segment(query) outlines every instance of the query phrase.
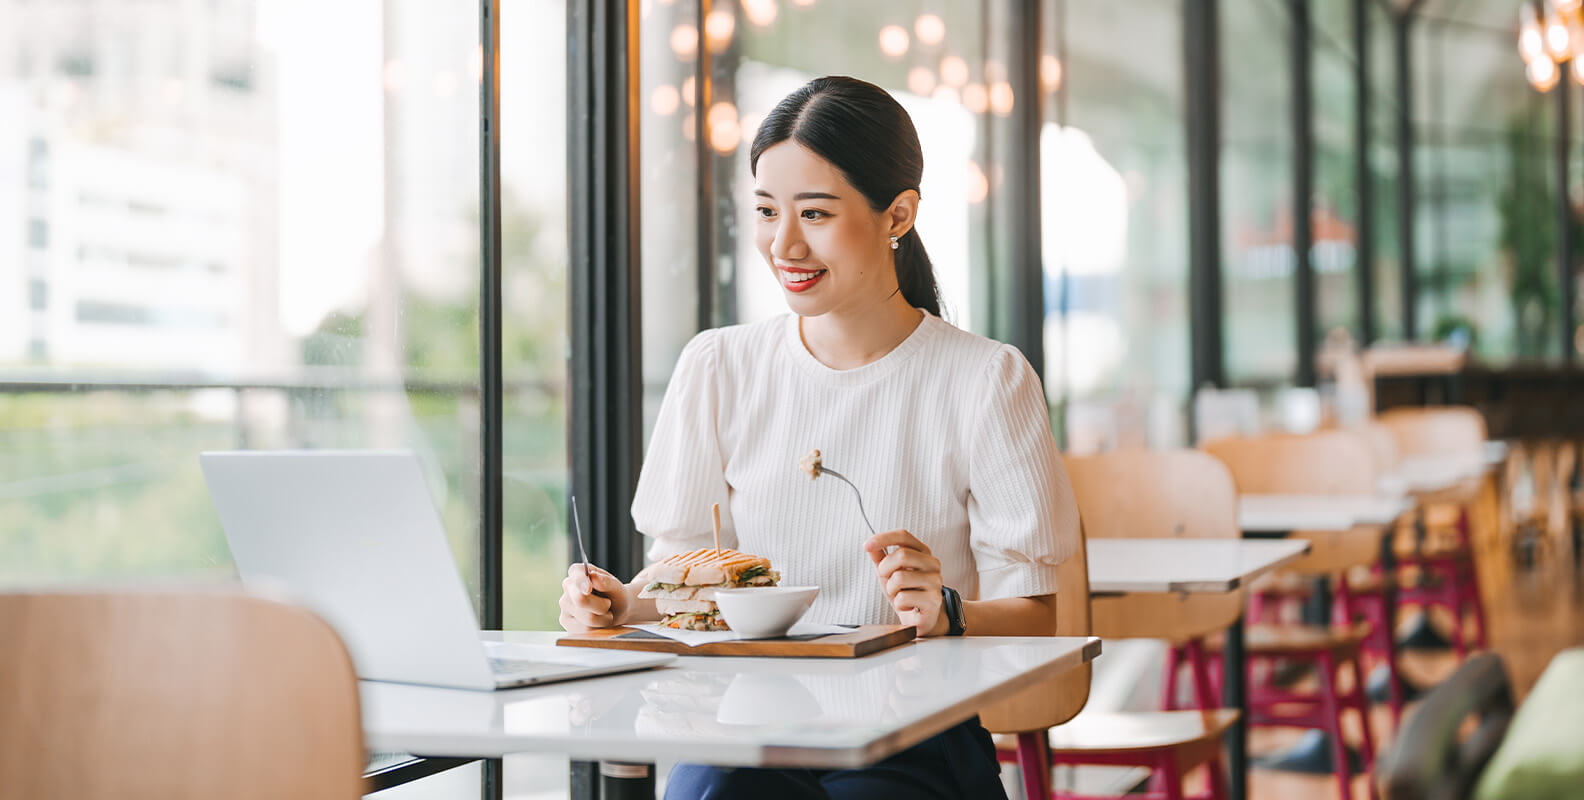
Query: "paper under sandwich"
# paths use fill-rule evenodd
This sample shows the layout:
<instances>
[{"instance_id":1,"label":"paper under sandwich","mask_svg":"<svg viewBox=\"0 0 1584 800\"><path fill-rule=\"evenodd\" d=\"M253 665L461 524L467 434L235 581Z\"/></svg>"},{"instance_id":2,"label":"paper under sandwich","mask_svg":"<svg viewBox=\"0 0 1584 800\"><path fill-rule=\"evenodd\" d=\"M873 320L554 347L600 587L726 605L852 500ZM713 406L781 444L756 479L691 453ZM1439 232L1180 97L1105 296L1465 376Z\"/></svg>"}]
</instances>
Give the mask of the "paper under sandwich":
<instances>
[{"instance_id":1,"label":"paper under sandwich","mask_svg":"<svg viewBox=\"0 0 1584 800\"><path fill-rule=\"evenodd\" d=\"M657 611L662 615L661 624L672 628L703 631L730 630L720 615L714 597L714 589L777 585L780 574L771 569L770 560L729 549L718 550L706 548L673 556L649 566L641 574L646 583L638 597L655 599Z\"/></svg>"}]
</instances>

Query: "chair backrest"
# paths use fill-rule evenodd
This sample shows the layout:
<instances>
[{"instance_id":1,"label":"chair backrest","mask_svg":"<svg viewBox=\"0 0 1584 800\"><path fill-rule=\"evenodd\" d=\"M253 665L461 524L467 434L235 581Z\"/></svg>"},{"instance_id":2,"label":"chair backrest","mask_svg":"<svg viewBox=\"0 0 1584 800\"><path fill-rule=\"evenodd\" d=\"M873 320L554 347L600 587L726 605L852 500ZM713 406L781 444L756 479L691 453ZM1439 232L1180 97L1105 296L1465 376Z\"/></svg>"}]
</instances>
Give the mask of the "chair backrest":
<instances>
[{"instance_id":1,"label":"chair backrest","mask_svg":"<svg viewBox=\"0 0 1584 800\"><path fill-rule=\"evenodd\" d=\"M1219 460L1195 450L1118 452L1065 459L1088 538L1238 538L1236 494L1231 475ZM1131 593L1119 596L1101 596L1090 599L1093 634L1107 638L1156 638L1182 640L1203 636L1233 624L1241 610L1242 598L1240 591L1220 595Z\"/></svg>"},{"instance_id":2,"label":"chair backrest","mask_svg":"<svg viewBox=\"0 0 1584 800\"><path fill-rule=\"evenodd\" d=\"M1500 744L1514 713L1514 695L1501 659L1491 652L1470 657L1446 680L1427 693L1375 767L1375 777L1385 800L1449 800L1469 797L1479 775ZM1466 721L1471 715L1478 719L1477 725L1465 736Z\"/></svg>"},{"instance_id":3,"label":"chair backrest","mask_svg":"<svg viewBox=\"0 0 1584 800\"><path fill-rule=\"evenodd\" d=\"M0 594L0 786L8 796L98 799L294 798L352 800L365 792L362 774L365 763L356 680L348 653L332 628L306 610L234 592L45 592Z\"/></svg>"},{"instance_id":4,"label":"chair backrest","mask_svg":"<svg viewBox=\"0 0 1584 800\"><path fill-rule=\"evenodd\" d=\"M1081 711L1089 696L1092 667L1087 663L980 710L981 723L989 730L998 733L1014 733L1043 730L1067 721ZM1088 572L1085 535L1080 525L1077 551L1058 567L1057 620L1053 636L1087 636L1091 634Z\"/></svg>"},{"instance_id":5,"label":"chair backrest","mask_svg":"<svg viewBox=\"0 0 1584 800\"><path fill-rule=\"evenodd\" d=\"M1334 494L1367 495L1376 493L1379 473L1376 455L1359 435L1341 429L1306 435L1278 434L1207 442L1204 449L1227 465L1240 494ZM1380 554L1379 529L1361 529L1349 531L1293 532L1311 542L1311 553L1289 567L1292 571L1315 574L1336 573L1355 565L1374 563Z\"/></svg>"},{"instance_id":6,"label":"chair backrest","mask_svg":"<svg viewBox=\"0 0 1584 800\"><path fill-rule=\"evenodd\" d=\"M1232 476L1220 462L1203 452L1192 450L1167 451L1122 451L1090 456L1066 456L1064 460L1084 524L1088 538L1238 538L1236 492Z\"/></svg>"},{"instance_id":7,"label":"chair backrest","mask_svg":"<svg viewBox=\"0 0 1584 800\"><path fill-rule=\"evenodd\" d=\"M1339 429L1304 435L1279 434L1221 439L1206 443L1203 448L1226 465L1240 494L1373 494L1377 491L1378 473L1376 458L1367 445L1354 435Z\"/></svg>"},{"instance_id":8,"label":"chair backrest","mask_svg":"<svg viewBox=\"0 0 1584 800\"><path fill-rule=\"evenodd\" d=\"M1352 433L1363 441L1375 457L1377 468L1380 473L1388 471L1394 467L1399 459L1398 451L1395 437L1389 427L1377 421L1371 421L1342 430Z\"/></svg>"},{"instance_id":9,"label":"chair backrest","mask_svg":"<svg viewBox=\"0 0 1584 800\"><path fill-rule=\"evenodd\" d=\"M1379 414L1378 421L1391 430L1401 457L1435 457L1440 456L1479 457L1487 435L1485 418L1473 408L1464 406L1440 406L1436 407L1394 408Z\"/></svg>"}]
</instances>

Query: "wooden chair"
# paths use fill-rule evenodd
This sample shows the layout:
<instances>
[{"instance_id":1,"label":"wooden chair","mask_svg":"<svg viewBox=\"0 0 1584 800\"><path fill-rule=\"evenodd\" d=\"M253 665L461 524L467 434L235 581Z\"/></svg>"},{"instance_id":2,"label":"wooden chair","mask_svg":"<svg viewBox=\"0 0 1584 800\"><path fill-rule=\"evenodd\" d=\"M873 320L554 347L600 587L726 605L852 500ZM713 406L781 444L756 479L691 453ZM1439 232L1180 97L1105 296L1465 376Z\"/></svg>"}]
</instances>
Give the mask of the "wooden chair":
<instances>
[{"instance_id":1,"label":"wooden chair","mask_svg":"<svg viewBox=\"0 0 1584 800\"><path fill-rule=\"evenodd\" d=\"M17 797L137 800L264 799L353 800L366 791L361 776L365 762L356 681L350 659L337 634L321 619L301 609L241 594L197 592L45 592L0 595L0 794Z\"/></svg>"},{"instance_id":2,"label":"wooden chair","mask_svg":"<svg viewBox=\"0 0 1584 800\"><path fill-rule=\"evenodd\" d=\"M1219 595L1134 593L1090 598L1094 634L1109 639L1141 638L1164 639L1170 643L1163 690L1164 711L1085 714L1052 731L1052 760L1059 764L1104 764L1151 768L1153 795L1175 800L1183 796L1183 778L1201 766L1207 770L1210 798L1226 798L1226 778L1220 754L1225 732L1239 719L1237 710L1217 708L1203 639L1234 624L1243 610L1241 591ZM1235 491L1227 469L1203 452L1184 450L1165 452L1118 452L1086 457L1067 457L1066 464L1089 538L1238 538ZM1176 710L1176 676L1180 662L1189 664L1197 710Z\"/></svg>"},{"instance_id":3,"label":"wooden chair","mask_svg":"<svg viewBox=\"0 0 1584 800\"><path fill-rule=\"evenodd\" d=\"M1351 624L1357 613L1348 587L1347 570L1356 565L1370 565L1378 560L1381 530L1364 527L1339 532L1292 532L1293 537L1311 541L1311 553L1293 565L1291 572L1332 580L1342 612L1342 625L1275 625L1256 619L1253 607L1244 650L1252 666L1248 706L1250 724L1312 728L1325 731L1331 738L1334 768L1343 800L1351 797L1351 774L1340 723L1344 709L1358 712L1362 733L1360 753L1366 771L1374 760L1359 658L1365 641L1381 629L1389 632L1389 624ZM1228 439L1207 443L1205 449L1228 466L1239 492L1265 494L1372 494L1376 484L1375 454L1355 436L1340 430L1306 435L1281 435ZM1320 680L1315 694L1301 694L1278 689L1267 679L1276 660L1314 665ZM1385 648L1395 702L1400 704L1401 693L1389 642ZM1337 685L1344 668L1352 672L1351 686L1344 692Z\"/></svg>"},{"instance_id":4,"label":"wooden chair","mask_svg":"<svg viewBox=\"0 0 1584 800\"><path fill-rule=\"evenodd\" d=\"M1197 450L1160 452L1121 452L1065 459L1088 537L1094 538L1238 538L1235 491L1224 465ZM1202 711L1217 707L1210 686L1214 679L1204 658L1203 638L1231 626L1242 610L1243 599L1240 591L1223 595L1130 593L1126 595L1091 597L1091 612L1094 633L1105 638L1151 638L1171 641L1162 687L1162 709L1178 709L1177 679L1182 663L1189 666L1196 707Z\"/></svg>"},{"instance_id":5,"label":"wooden chair","mask_svg":"<svg viewBox=\"0 0 1584 800\"><path fill-rule=\"evenodd\" d=\"M1470 530L1473 506L1478 502L1482 481L1472 480L1463 485L1421 498L1420 534L1424 540L1399 556L1399 572L1413 572L1414 582L1405 582L1398 594L1399 604L1446 607L1455 621L1449 633L1456 655L1463 658L1466 642L1471 638L1476 648L1487 647L1486 621L1474 560ZM1485 420L1475 409L1465 407L1394 408L1380 415L1379 422L1391 431L1401 457L1425 458L1480 459L1486 436ZM1442 545L1434 541L1439 531L1451 531L1451 543ZM1465 615L1471 613L1474 624L1473 637L1465 634Z\"/></svg>"},{"instance_id":6,"label":"wooden chair","mask_svg":"<svg viewBox=\"0 0 1584 800\"><path fill-rule=\"evenodd\" d=\"M1006 735L1016 740L1011 749L1003 748L998 735L998 755L1002 760L1018 763L1022 775L1026 798L1033 800L1051 797L1051 768L1048 733L1051 727L1065 723L1080 712L1088 699L1093 666L1086 664L980 710L981 723L992 733ZM1058 568L1058 582L1056 636L1091 636L1088 570L1083 530L1080 530L1078 547L1075 553Z\"/></svg>"}]
</instances>

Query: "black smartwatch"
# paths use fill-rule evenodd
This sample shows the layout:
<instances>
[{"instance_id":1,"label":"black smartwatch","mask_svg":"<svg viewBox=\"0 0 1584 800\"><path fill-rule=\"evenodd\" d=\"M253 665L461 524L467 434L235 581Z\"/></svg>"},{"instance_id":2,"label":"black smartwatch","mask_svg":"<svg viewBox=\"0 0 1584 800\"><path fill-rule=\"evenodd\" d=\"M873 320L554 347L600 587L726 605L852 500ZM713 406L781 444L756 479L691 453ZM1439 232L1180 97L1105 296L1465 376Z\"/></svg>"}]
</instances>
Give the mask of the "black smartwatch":
<instances>
[{"instance_id":1,"label":"black smartwatch","mask_svg":"<svg viewBox=\"0 0 1584 800\"><path fill-rule=\"evenodd\" d=\"M950 587L943 586L941 590L942 594L942 613L946 615L948 622L947 636L963 636L966 632L966 619L960 594Z\"/></svg>"}]
</instances>

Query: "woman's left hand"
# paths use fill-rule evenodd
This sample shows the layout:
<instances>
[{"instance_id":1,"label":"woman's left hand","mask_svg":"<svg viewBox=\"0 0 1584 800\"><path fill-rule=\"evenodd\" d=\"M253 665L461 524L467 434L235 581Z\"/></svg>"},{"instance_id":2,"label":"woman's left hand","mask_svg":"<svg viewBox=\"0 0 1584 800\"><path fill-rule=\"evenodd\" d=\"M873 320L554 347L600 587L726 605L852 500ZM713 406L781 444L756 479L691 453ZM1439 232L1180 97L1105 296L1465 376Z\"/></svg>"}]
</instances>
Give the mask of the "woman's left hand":
<instances>
[{"instance_id":1,"label":"woman's left hand","mask_svg":"<svg viewBox=\"0 0 1584 800\"><path fill-rule=\"evenodd\" d=\"M906 530L895 530L873 535L862 545L875 564L876 572L886 595L903 624L915 625L920 636L932 635L940 625L942 608L940 561L931 554L929 547ZM887 554L887 548L895 548Z\"/></svg>"}]
</instances>

